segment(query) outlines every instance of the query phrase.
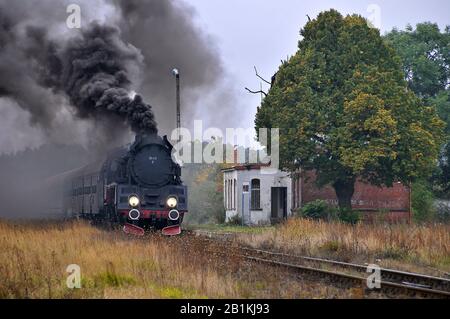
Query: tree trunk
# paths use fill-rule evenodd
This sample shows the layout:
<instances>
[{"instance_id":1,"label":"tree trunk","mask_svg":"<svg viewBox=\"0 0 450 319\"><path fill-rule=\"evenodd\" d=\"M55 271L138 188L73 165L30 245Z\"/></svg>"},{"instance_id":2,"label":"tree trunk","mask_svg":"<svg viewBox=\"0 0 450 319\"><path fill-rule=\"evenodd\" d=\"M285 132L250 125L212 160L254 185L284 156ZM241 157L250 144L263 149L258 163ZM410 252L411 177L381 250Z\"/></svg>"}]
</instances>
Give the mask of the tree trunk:
<instances>
[{"instance_id":1,"label":"tree trunk","mask_svg":"<svg viewBox=\"0 0 450 319\"><path fill-rule=\"evenodd\" d=\"M336 181L333 185L336 195L338 199L338 205L340 209L352 210L352 206L351 202L354 192L355 178L348 178L350 179L340 180Z\"/></svg>"}]
</instances>

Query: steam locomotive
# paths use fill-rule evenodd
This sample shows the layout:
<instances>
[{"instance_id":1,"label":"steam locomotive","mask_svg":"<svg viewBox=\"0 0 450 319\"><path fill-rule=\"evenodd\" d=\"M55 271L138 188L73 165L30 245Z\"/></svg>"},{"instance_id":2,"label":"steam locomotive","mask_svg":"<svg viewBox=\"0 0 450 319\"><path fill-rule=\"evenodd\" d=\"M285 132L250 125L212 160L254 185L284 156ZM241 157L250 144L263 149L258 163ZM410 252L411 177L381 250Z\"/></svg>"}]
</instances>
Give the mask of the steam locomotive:
<instances>
[{"instance_id":1,"label":"steam locomotive","mask_svg":"<svg viewBox=\"0 0 450 319\"><path fill-rule=\"evenodd\" d=\"M166 235L178 235L181 231L181 224L185 215L188 211L187 188L181 181L181 168L171 157L173 147L166 136L162 137L155 134L137 134L133 144L128 147L116 149L107 156L106 160L72 171L60 175L47 182L54 188L50 193L62 200L52 209L62 211L65 217L76 217L88 219L102 223L117 223L122 225L125 232L143 236L145 229L153 228L160 230Z\"/></svg>"}]
</instances>

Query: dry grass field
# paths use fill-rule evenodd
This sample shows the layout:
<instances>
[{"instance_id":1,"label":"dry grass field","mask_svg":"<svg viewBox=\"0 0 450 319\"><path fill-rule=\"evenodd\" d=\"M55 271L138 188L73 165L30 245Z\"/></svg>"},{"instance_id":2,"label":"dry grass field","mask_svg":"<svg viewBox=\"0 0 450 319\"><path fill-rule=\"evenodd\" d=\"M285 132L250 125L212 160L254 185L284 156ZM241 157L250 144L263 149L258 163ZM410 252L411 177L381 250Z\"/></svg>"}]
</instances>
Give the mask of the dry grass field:
<instances>
[{"instance_id":1,"label":"dry grass field","mask_svg":"<svg viewBox=\"0 0 450 319\"><path fill-rule=\"evenodd\" d=\"M60 225L56 223L43 223L37 224L0 222L0 298L326 298L348 298L361 296L361 290L338 288L315 281L302 280L288 275L277 269L269 270L261 266L249 265L231 256L227 257L213 252L223 252L223 247L206 247L204 242L191 235L169 238L153 234L140 238L131 237L118 230L114 231L98 229L82 222L67 223ZM66 269L69 264L78 264L81 268L81 289L68 289L66 283L67 276Z\"/></svg>"},{"instance_id":2,"label":"dry grass field","mask_svg":"<svg viewBox=\"0 0 450 319\"><path fill-rule=\"evenodd\" d=\"M196 269L197 264L189 262L181 252L164 243L159 237L138 239L126 236L119 231L108 231L95 228L85 223L78 222L61 225L53 224L32 225L34 224L16 225L5 223L0 223L0 298L7 298L166 298L181 298L186 297L195 298L228 296L237 297L237 292L233 282L220 277L208 268ZM66 285L66 267L71 264L76 264L81 267L82 289L68 289Z\"/></svg>"},{"instance_id":3,"label":"dry grass field","mask_svg":"<svg viewBox=\"0 0 450 319\"><path fill-rule=\"evenodd\" d=\"M381 266L397 268L412 271L418 271L440 276L450 276L450 225L436 224L431 225L383 224L358 224L354 226L337 222L325 222L294 218L277 227L271 228L261 233L249 233L239 235L239 241L256 248L265 248L305 255L329 258L348 262L367 263L376 263Z\"/></svg>"},{"instance_id":4,"label":"dry grass field","mask_svg":"<svg viewBox=\"0 0 450 319\"><path fill-rule=\"evenodd\" d=\"M309 278L299 278L280 269L251 264L232 254L233 248L217 243L208 243L188 233L178 237L168 238L153 233L140 238L125 235L119 230L106 230L97 228L83 222L57 223L20 223L0 222L0 298L358 298L364 296L363 287L338 288L328 282ZM363 261L373 258L381 258L397 262L402 265L408 264L435 267L445 271L449 269L450 243L450 234L448 226L378 226L374 228L363 225L353 227L341 224L330 224L299 220L291 220L285 224L259 232L239 233L239 240L257 247L282 249L286 251ZM67 274L66 269L69 264L78 264L81 269L81 289L68 289L66 283ZM373 293L372 298L386 297Z\"/></svg>"}]
</instances>

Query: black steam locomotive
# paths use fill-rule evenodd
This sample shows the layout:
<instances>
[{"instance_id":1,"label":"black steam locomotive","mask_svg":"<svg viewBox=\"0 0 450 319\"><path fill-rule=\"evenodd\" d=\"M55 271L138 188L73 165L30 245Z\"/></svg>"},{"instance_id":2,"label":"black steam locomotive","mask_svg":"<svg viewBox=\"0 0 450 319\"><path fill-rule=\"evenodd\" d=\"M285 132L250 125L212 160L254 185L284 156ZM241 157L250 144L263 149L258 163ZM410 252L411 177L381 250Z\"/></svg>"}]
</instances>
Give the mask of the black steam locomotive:
<instances>
[{"instance_id":1,"label":"black steam locomotive","mask_svg":"<svg viewBox=\"0 0 450 319\"><path fill-rule=\"evenodd\" d=\"M187 187L181 182L181 168L171 157L173 147L165 135L163 138L155 134L138 134L133 144L129 147L117 149L110 154L105 161L78 169L58 176L49 181L49 185L53 186L52 194L60 193L62 209L66 217L80 217L103 223L109 222L122 224L125 232L140 235L144 233L144 229L152 228L160 230L167 235L178 235L181 231L181 223L188 210L187 193ZM53 208L59 211L59 206Z\"/></svg>"}]
</instances>

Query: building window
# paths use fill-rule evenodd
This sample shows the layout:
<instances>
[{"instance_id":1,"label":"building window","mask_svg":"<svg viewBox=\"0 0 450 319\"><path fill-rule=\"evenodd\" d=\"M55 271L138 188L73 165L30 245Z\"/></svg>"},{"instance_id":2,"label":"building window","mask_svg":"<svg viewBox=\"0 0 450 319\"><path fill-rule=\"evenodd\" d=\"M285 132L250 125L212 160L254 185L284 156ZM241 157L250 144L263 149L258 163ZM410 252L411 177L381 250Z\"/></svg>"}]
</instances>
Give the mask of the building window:
<instances>
[{"instance_id":1,"label":"building window","mask_svg":"<svg viewBox=\"0 0 450 319\"><path fill-rule=\"evenodd\" d=\"M229 203L229 180L227 180L226 187L226 208L228 211L230 206Z\"/></svg>"},{"instance_id":2,"label":"building window","mask_svg":"<svg viewBox=\"0 0 450 319\"><path fill-rule=\"evenodd\" d=\"M228 200L229 204L228 205L228 209L231 210L232 204L231 186L231 180L229 180L228 183Z\"/></svg>"},{"instance_id":3,"label":"building window","mask_svg":"<svg viewBox=\"0 0 450 319\"><path fill-rule=\"evenodd\" d=\"M228 209L231 210L232 208L232 180L229 180L228 185L229 183L228 190L228 197L229 202Z\"/></svg>"},{"instance_id":4,"label":"building window","mask_svg":"<svg viewBox=\"0 0 450 319\"><path fill-rule=\"evenodd\" d=\"M231 197L232 199L231 194L231 180L228 180L228 208L226 209L231 210Z\"/></svg>"},{"instance_id":5,"label":"building window","mask_svg":"<svg viewBox=\"0 0 450 319\"><path fill-rule=\"evenodd\" d=\"M227 192L227 186L228 184L226 179L224 182L224 201L225 209L228 209Z\"/></svg>"},{"instance_id":6,"label":"building window","mask_svg":"<svg viewBox=\"0 0 450 319\"><path fill-rule=\"evenodd\" d=\"M251 182L251 209L254 210L259 210L261 209L260 202L260 180L258 179L253 179Z\"/></svg>"},{"instance_id":7,"label":"building window","mask_svg":"<svg viewBox=\"0 0 450 319\"><path fill-rule=\"evenodd\" d=\"M230 206L230 199L229 201L230 197L229 193L230 191L230 182L231 181L227 180L225 182L225 202L226 206L225 204L227 210L229 210Z\"/></svg>"},{"instance_id":8,"label":"building window","mask_svg":"<svg viewBox=\"0 0 450 319\"><path fill-rule=\"evenodd\" d=\"M231 209L235 210L234 209L234 179L232 179L231 182Z\"/></svg>"},{"instance_id":9,"label":"building window","mask_svg":"<svg viewBox=\"0 0 450 319\"><path fill-rule=\"evenodd\" d=\"M233 207L235 211L237 208L237 184L236 186L237 181L238 180L234 179L234 207Z\"/></svg>"}]
</instances>

